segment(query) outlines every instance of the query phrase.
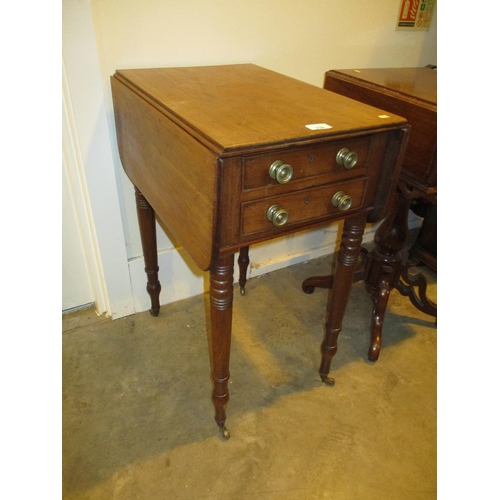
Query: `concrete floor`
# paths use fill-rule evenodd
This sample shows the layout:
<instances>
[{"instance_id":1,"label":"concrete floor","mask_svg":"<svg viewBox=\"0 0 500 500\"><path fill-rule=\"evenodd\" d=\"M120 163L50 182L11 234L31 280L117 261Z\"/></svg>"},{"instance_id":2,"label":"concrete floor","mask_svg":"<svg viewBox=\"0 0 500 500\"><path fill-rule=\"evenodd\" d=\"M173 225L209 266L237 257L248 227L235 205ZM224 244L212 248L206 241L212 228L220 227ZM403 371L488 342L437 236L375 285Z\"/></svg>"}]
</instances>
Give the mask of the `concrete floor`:
<instances>
[{"instance_id":1,"label":"concrete floor","mask_svg":"<svg viewBox=\"0 0 500 500\"><path fill-rule=\"evenodd\" d=\"M382 352L377 363L367 362L371 301L362 283L354 284L332 369L337 384L332 388L320 383L318 373L327 291L318 289L310 296L300 290L303 278L329 272L331 256L285 269L248 281L246 297L241 297L235 287L230 390L227 425L232 435L227 443L220 438L213 418L205 320L206 294L163 307L157 319L146 312L114 321L100 319L90 310L63 316L63 496L64 500L131 499L289 500L342 499L425 500L437 497L436 420L436 330L434 319L417 311L406 298L393 290L385 320ZM436 301L436 275L425 268L430 285L427 295Z\"/></svg>"}]
</instances>

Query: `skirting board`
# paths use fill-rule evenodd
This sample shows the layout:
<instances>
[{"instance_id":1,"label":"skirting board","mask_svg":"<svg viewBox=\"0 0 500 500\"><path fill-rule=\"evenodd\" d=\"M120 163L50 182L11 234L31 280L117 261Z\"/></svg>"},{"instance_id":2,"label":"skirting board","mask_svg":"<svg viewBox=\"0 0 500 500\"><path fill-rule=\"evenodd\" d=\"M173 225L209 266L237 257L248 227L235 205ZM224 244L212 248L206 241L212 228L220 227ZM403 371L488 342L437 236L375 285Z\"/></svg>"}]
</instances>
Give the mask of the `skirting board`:
<instances>
[{"instance_id":1,"label":"skirting board","mask_svg":"<svg viewBox=\"0 0 500 500\"><path fill-rule=\"evenodd\" d=\"M333 250L338 250L340 239L338 232L338 224L329 226L270 241L250 247L250 264L247 275L248 280L277 270L331 254ZM209 287L208 273L204 273L199 270L186 252L181 248L171 248L158 252L159 280L161 284L160 304L164 305L198 295L208 291ZM135 312L142 312L150 309L150 299L146 289L146 277L143 256L129 260L129 269L131 281ZM370 225L365 232L363 240L365 244L373 242L375 233L378 225ZM421 226L421 218L410 216L409 229ZM235 257L234 279L236 283L239 278L239 271L237 263L238 253Z\"/></svg>"}]
</instances>

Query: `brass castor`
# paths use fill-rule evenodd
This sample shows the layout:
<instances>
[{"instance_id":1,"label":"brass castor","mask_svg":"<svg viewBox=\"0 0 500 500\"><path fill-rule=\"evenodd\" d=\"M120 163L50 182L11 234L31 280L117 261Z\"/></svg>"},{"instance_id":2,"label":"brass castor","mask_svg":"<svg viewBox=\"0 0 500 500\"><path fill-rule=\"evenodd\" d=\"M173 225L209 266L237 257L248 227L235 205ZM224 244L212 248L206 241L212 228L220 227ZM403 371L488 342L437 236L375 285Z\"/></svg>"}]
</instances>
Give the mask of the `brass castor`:
<instances>
[{"instance_id":1,"label":"brass castor","mask_svg":"<svg viewBox=\"0 0 500 500\"><path fill-rule=\"evenodd\" d=\"M230 437L230 433L229 431L224 424L220 425L219 426L219 431L224 440L228 440Z\"/></svg>"},{"instance_id":2,"label":"brass castor","mask_svg":"<svg viewBox=\"0 0 500 500\"><path fill-rule=\"evenodd\" d=\"M335 381L333 378L326 376L320 375L322 382L331 387L332 387L335 385Z\"/></svg>"}]
</instances>

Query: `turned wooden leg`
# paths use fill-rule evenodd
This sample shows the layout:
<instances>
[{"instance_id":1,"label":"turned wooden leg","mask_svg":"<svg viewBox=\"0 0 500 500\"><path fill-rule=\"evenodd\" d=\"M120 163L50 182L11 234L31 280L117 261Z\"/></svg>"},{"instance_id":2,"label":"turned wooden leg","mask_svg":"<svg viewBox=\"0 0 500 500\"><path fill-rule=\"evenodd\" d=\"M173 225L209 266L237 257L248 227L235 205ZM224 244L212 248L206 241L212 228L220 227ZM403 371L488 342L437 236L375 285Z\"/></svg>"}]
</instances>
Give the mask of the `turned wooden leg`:
<instances>
[{"instance_id":1,"label":"turned wooden leg","mask_svg":"<svg viewBox=\"0 0 500 500\"><path fill-rule=\"evenodd\" d=\"M239 270L239 275L240 295L245 295L245 287L247 279L247 272L250 260L249 259L249 247L248 246L240 248L238 260Z\"/></svg>"},{"instance_id":2,"label":"turned wooden leg","mask_svg":"<svg viewBox=\"0 0 500 500\"><path fill-rule=\"evenodd\" d=\"M135 192L137 211L143 251L145 263L145 271L147 275L147 291L150 296L151 302L151 306L150 313L154 316L158 316L160 308L159 295L160 297L161 286L158 277L159 268L158 263L155 214L154 210L136 186Z\"/></svg>"},{"instance_id":3,"label":"turned wooden leg","mask_svg":"<svg viewBox=\"0 0 500 500\"><path fill-rule=\"evenodd\" d=\"M223 437L227 439L231 436L225 425L226 415L226 407L229 401L228 382L230 374L229 367L232 321L233 285L234 253L222 254L210 271L210 301L211 329L210 333L211 341L211 376L213 384L212 400L215 410L215 419Z\"/></svg>"},{"instance_id":4,"label":"turned wooden leg","mask_svg":"<svg viewBox=\"0 0 500 500\"><path fill-rule=\"evenodd\" d=\"M332 359L337 351L337 340L342 327L342 323L358 261L364 230L366 223L366 215L345 220L333 285L330 293L328 318L326 323L325 336L321 347L322 357L319 373L322 381L330 385L334 385L334 379L328 376Z\"/></svg>"}]
</instances>

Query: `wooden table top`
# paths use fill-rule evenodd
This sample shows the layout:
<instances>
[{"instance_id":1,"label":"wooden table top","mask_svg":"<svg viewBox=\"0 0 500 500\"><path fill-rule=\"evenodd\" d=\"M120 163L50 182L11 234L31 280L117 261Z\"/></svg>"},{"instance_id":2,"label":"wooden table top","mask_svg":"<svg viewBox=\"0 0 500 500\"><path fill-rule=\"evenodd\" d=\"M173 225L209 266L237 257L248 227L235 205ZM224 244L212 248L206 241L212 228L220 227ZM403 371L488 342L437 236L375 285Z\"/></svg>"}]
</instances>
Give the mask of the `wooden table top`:
<instances>
[{"instance_id":1,"label":"wooden table top","mask_svg":"<svg viewBox=\"0 0 500 500\"><path fill-rule=\"evenodd\" d=\"M328 73L335 73L345 75L352 79L356 79L411 97L419 99L433 105L437 105L437 71L429 68L421 67L415 68L386 68L364 69L348 69L332 70Z\"/></svg>"},{"instance_id":2,"label":"wooden table top","mask_svg":"<svg viewBox=\"0 0 500 500\"><path fill-rule=\"evenodd\" d=\"M217 154L222 155L242 151L246 149L279 144L309 142L322 138L327 139L336 135L380 128L389 128L407 122L399 116L379 117L388 114L381 110L252 64L201 67L117 70L115 77L151 103L158 109ZM331 129L310 130L306 125L327 123Z\"/></svg>"}]
</instances>

